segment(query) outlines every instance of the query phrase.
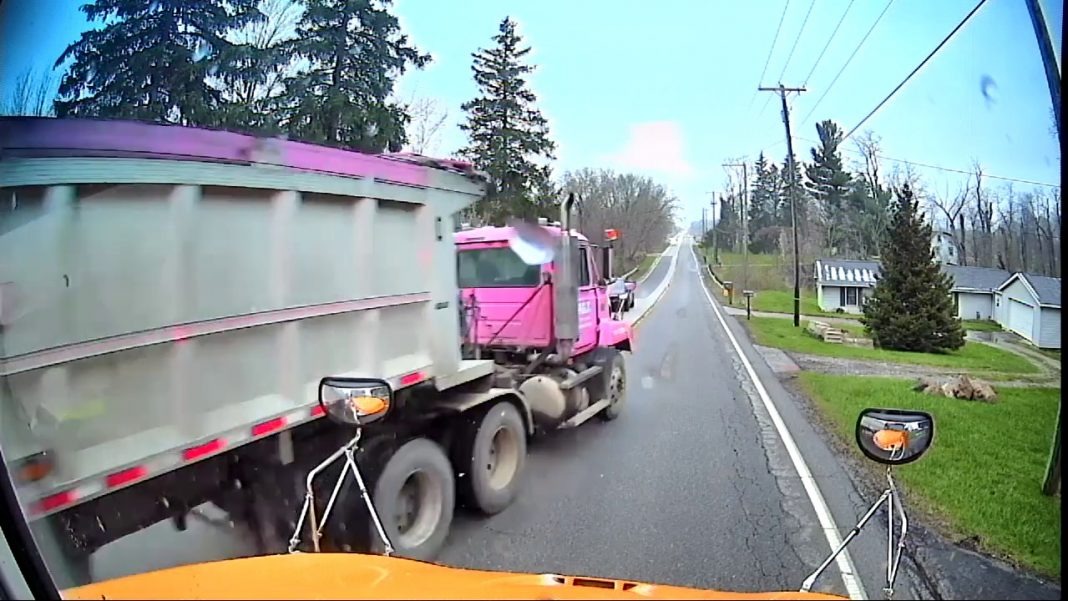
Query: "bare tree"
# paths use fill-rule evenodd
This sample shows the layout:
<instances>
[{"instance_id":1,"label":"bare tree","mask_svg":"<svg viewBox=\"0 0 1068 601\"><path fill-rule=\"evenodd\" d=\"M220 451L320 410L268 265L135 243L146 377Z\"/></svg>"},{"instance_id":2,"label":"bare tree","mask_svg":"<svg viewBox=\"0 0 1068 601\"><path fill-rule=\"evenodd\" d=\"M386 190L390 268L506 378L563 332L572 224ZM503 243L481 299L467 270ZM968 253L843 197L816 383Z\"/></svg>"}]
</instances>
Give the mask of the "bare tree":
<instances>
[{"instance_id":1,"label":"bare tree","mask_svg":"<svg viewBox=\"0 0 1068 601\"><path fill-rule=\"evenodd\" d=\"M946 228L959 241L961 264L967 264L966 259L964 219L963 211L967 203L967 195L966 190L959 190L953 194L949 193L948 186L943 195L931 194L929 198L930 204L940 211L941 215L945 218ZM955 231L955 227L959 223L960 228Z\"/></svg>"},{"instance_id":2,"label":"bare tree","mask_svg":"<svg viewBox=\"0 0 1068 601\"><path fill-rule=\"evenodd\" d=\"M983 171L979 161L975 160L973 164L973 171L975 178L974 194L976 211L976 217L982 237L981 241L977 240L973 234L973 243L976 247L976 264L988 266L992 264L994 256L993 222L994 214L994 202L988 198L984 200L982 177ZM1012 212L1010 207L1009 215L1011 219ZM982 252L979 251L982 246Z\"/></svg>"},{"instance_id":3,"label":"bare tree","mask_svg":"<svg viewBox=\"0 0 1068 601\"><path fill-rule=\"evenodd\" d=\"M55 116L53 101L57 92L59 80L52 71L40 71L30 68L21 72L16 78L13 86L11 95L3 108L4 114L14 116Z\"/></svg>"},{"instance_id":4,"label":"bare tree","mask_svg":"<svg viewBox=\"0 0 1068 601\"><path fill-rule=\"evenodd\" d=\"M228 124L238 123L245 127L254 129L271 124L277 125L277 119L270 117L277 108L274 103L285 93L285 80L307 67L306 62L285 51L285 42L296 38L296 27L305 9L303 3L292 0L262 0L257 8L266 17L231 32L227 37L241 54L234 56L232 60L237 67L224 78L217 78L211 82L219 91L221 96L237 115L229 119L223 118L222 122Z\"/></svg>"},{"instance_id":5,"label":"bare tree","mask_svg":"<svg viewBox=\"0 0 1068 601\"><path fill-rule=\"evenodd\" d=\"M437 100L427 97L418 97L413 94L411 99L407 104L407 108L410 119L406 127L408 141L406 150L420 155L432 155L436 153L438 148L440 135L449 113Z\"/></svg>"},{"instance_id":6,"label":"bare tree","mask_svg":"<svg viewBox=\"0 0 1068 601\"><path fill-rule=\"evenodd\" d=\"M649 178L632 174L618 174L610 170L581 169L563 174L560 186L565 191L575 193L581 200L578 227L587 237L596 243L602 242L604 229L614 228L621 234L615 246L616 268L626 270L637 266L646 253L662 250L662 246L674 228L674 216L677 200L666 188Z\"/></svg>"}]
</instances>

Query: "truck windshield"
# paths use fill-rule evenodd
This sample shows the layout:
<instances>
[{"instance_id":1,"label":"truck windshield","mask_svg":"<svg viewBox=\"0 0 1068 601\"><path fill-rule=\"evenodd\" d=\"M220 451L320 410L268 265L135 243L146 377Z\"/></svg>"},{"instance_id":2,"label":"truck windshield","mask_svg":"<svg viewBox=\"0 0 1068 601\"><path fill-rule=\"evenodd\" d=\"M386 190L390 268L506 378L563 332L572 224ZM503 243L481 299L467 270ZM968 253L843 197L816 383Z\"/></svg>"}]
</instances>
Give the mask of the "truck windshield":
<instances>
[{"instance_id":1,"label":"truck windshield","mask_svg":"<svg viewBox=\"0 0 1068 601\"><path fill-rule=\"evenodd\" d=\"M539 284L540 267L527 265L508 247L462 250L458 251L458 284L460 288L523 287L533 287Z\"/></svg>"}]
</instances>

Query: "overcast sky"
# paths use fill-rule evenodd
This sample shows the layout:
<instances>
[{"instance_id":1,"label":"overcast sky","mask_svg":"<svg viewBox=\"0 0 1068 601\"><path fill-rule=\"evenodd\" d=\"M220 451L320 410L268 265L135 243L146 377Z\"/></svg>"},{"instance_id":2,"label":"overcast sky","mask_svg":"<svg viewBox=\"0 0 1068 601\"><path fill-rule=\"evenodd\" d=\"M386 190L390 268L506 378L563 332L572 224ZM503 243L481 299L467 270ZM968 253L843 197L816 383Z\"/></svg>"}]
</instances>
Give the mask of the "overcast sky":
<instances>
[{"instance_id":1,"label":"overcast sky","mask_svg":"<svg viewBox=\"0 0 1068 601\"><path fill-rule=\"evenodd\" d=\"M712 191L721 189L726 179L721 163L738 156L753 160L762 149L778 162L786 155L778 99L768 92L756 93L757 84L807 86L808 92L790 98L795 150L800 160L808 160L817 120L832 119L849 132L975 7L975 0L892 0L887 10L887 0L658 0L654 3L619 0L398 0L395 9L412 41L435 58L426 69L403 77L400 96L413 93L435 99L449 110L449 121L438 146L444 155L464 145L459 105L477 93L470 71L471 52L490 44L501 19L510 14L518 23L538 70L530 79L559 146L557 170L604 166L650 174L666 184L681 198L685 220L698 219ZM1059 184L1059 147L1051 132L1050 97L1024 0L989 0L962 30L864 126L881 136L885 156L966 171L976 158L990 175ZM2 7L0 82L6 92L16 74L27 67L47 68L87 25L76 0L6 0ZM918 166L931 190L956 189L964 175ZM1042 0L1059 57L1063 4ZM833 86L831 82L884 8L886 12ZM856 157L848 141L846 159Z\"/></svg>"}]
</instances>

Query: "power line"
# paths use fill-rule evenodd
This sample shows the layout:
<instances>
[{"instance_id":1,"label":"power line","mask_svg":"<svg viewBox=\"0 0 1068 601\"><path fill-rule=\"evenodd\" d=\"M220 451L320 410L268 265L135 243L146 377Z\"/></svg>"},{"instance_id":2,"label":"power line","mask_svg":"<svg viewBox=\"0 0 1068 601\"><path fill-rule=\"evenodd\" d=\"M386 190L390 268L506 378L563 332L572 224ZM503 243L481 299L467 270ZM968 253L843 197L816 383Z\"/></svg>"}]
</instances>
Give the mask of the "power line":
<instances>
[{"instance_id":1,"label":"power line","mask_svg":"<svg viewBox=\"0 0 1068 601\"><path fill-rule=\"evenodd\" d=\"M805 86L814 72L837 33L840 27L853 4L855 0L850 0L845 10L841 16L838 22L809 72L805 78L802 85Z\"/></svg>"},{"instance_id":2,"label":"power line","mask_svg":"<svg viewBox=\"0 0 1068 601\"><path fill-rule=\"evenodd\" d=\"M762 84L768 66L769 66L771 57L779 35L781 31L781 27L783 23L789 4L789 0L786 0L772 43L764 66L759 79Z\"/></svg>"},{"instance_id":3,"label":"power line","mask_svg":"<svg viewBox=\"0 0 1068 601\"><path fill-rule=\"evenodd\" d=\"M911 160L900 159L880 154L874 155L880 159L893 162L927 168L941 171L950 172L968 175L974 175L974 170L966 170L924 163ZM1052 184L1030 180L988 174L984 171L983 176L984 179L992 179L1039 186L1053 188L1060 188L1060 184ZM840 150L860 155L864 154L863 152L854 148L839 146ZM821 144L818 140L797 136L797 139L816 145Z\"/></svg>"},{"instance_id":4,"label":"power line","mask_svg":"<svg viewBox=\"0 0 1068 601\"><path fill-rule=\"evenodd\" d=\"M842 140L847 139L884 105L895 94L958 32L979 9L985 4L986 0L980 0L977 4L962 20L917 66L873 109L855 126L847 133L843 136Z\"/></svg>"},{"instance_id":5,"label":"power line","mask_svg":"<svg viewBox=\"0 0 1068 601\"><path fill-rule=\"evenodd\" d=\"M758 86L762 83L776 44L780 33L789 4L790 0L786 0L781 16L774 35L772 43L758 82ZM752 100L755 99L757 91L754 91L750 101L750 107L752 104ZM762 113L764 109L762 108L760 112Z\"/></svg>"},{"instance_id":6,"label":"power line","mask_svg":"<svg viewBox=\"0 0 1068 601\"><path fill-rule=\"evenodd\" d=\"M779 81L781 82L784 76L790 61L792 60L792 56L802 35L816 0L812 0L804 18L801 26L785 62L781 74L780 72Z\"/></svg>"},{"instance_id":7,"label":"power line","mask_svg":"<svg viewBox=\"0 0 1068 601\"><path fill-rule=\"evenodd\" d=\"M808 120L847 67L886 13L894 0L888 0L887 4L869 29L852 52L847 60L840 69L831 82L825 89L823 93L803 119L799 122L799 126L803 124Z\"/></svg>"}]
</instances>

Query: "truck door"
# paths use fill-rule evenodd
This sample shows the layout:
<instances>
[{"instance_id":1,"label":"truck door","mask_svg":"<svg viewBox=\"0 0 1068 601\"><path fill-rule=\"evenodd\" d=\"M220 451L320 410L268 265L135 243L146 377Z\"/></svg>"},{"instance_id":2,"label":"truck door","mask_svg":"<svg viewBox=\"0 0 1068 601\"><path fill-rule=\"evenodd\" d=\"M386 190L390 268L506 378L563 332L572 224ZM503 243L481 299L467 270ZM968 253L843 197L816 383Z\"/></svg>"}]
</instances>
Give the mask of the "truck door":
<instances>
[{"instance_id":1,"label":"truck door","mask_svg":"<svg viewBox=\"0 0 1068 601\"><path fill-rule=\"evenodd\" d=\"M598 294L595 276L595 267L591 262L590 246L582 245L578 254L579 263L577 271L578 281L578 289L579 339L576 344L575 349L576 354L592 349L597 343L599 319L599 315L602 311L601 304L607 302L606 296Z\"/></svg>"}]
</instances>

